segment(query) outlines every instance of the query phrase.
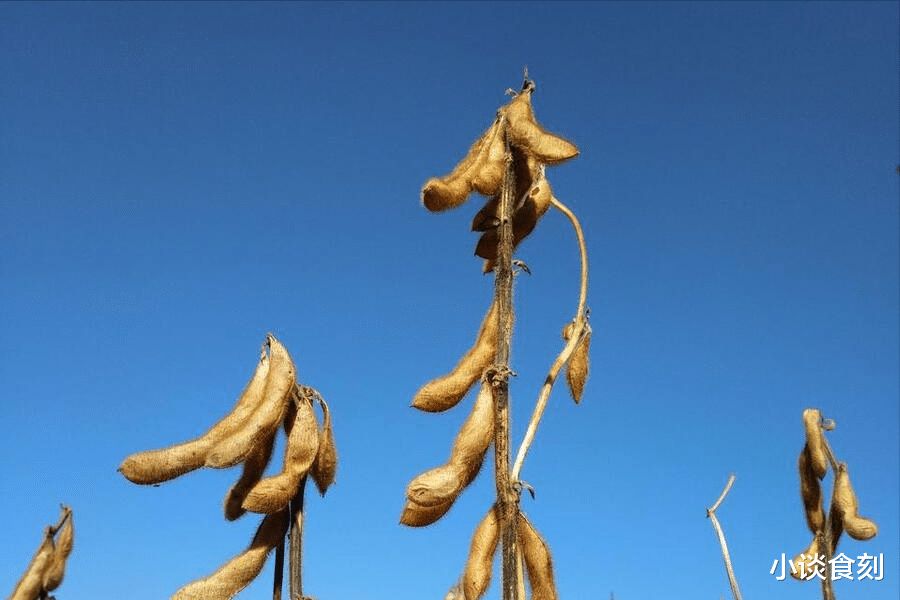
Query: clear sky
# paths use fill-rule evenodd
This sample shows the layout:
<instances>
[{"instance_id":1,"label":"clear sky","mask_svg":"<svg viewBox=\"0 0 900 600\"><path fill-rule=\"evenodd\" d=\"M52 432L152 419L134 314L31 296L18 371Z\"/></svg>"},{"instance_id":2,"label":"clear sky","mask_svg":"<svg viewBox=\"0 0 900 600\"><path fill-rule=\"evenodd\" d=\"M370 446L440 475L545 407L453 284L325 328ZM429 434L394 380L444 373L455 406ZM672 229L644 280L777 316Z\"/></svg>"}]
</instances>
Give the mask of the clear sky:
<instances>
[{"instance_id":1,"label":"clear sky","mask_svg":"<svg viewBox=\"0 0 900 600\"><path fill-rule=\"evenodd\" d=\"M443 462L473 399L444 414L423 414L408 405L421 384L450 370L470 345L490 301L494 278L482 275L469 222L483 203L479 196L448 213L430 214L418 200L423 181L450 171L530 69L537 120L580 146L579 158L547 170L557 197L575 210L585 226L591 264L592 372L579 407L557 386L522 474L537 492L521 505L552 547L561 599L729 598L720 550L706 512L733 471L737 482L719 512L745 599L820 599L819 584L776 580L771 564L809 545L794 465L803 441L802 410L816 406L838 423L828 439L850 467L862 514L877 520L881 533L868 543L844 539L839 548L851 557L884 553L884 580L837 582L840 600L894 599L900 596L898 199L899 3L584 3L0 3L0 382L0 460L0 595L10 593L62 502L74 507L77 540L59 598L157 600L212 572L248 545L259 518L225 522L221 502L240 470L202 470L153 488L130 484L115 469L126 455L194 438L229 410L252 373L266 332L272 331L294 355L301 382L316 387L331 404L340 459L337 483L324 500L310 490L305 545L305 592L322 600L440 600L462 571L472 530L493 500L492 470L488 467L441 522L424 530L397 524L410 478ZM516 325L512 358L513 445L517 448L541 384L577 305L577 250L569 221L552 211L516 252L533 274L516 278ZM240 598L270 598L272 560Z\"/></svg>"}]
</instances>

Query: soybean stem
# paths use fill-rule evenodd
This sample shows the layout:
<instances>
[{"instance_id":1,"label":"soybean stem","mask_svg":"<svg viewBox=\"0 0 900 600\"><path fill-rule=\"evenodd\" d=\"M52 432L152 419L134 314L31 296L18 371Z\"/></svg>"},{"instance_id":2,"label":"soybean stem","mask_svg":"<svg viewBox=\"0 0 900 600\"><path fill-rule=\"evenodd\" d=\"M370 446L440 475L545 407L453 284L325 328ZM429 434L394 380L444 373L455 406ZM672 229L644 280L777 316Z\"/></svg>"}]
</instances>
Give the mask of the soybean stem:
<instances>
[{"instance_id":1,"label":"soybean stem","mask_svg":"<svg viewBox=\"0 0 900 600\"><path fill-rule=\"evenodd\" d=\"M510 463L510 420L508 379L510 372L510 355L513 319L513 283L512 260L513 241L512 226L512 203L515 186L515 177L505 118L501 118L500 124L506 142L505 171L502 186L499 215L500 220L495 282L495 301L498 307L498 345L495 361L490 374L494 404L495 479L502 545L502 600L518 600L516 549L517 496L511 484L509 467Z\"/></svg>"}]
</instances>

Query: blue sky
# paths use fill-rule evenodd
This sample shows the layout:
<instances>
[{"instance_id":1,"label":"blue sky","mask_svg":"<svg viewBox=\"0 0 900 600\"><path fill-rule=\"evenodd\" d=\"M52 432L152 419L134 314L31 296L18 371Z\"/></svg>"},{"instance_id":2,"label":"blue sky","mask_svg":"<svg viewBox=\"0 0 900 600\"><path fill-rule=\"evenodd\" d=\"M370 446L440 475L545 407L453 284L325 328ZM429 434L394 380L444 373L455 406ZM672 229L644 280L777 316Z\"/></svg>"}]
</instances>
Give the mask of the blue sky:
<instances>
[{"instance_id":1,"label":"blue sky","mask_svg":"<svg viewBox=\"0 0 900 600\"><path fill-rule=\"evenodd\" d=\"M547 171L556 195L579 215L586 230L591 266L592 372L580 407L557 387L522 474L538 493L522 507L551 545L561 598L717 598L730 595L718 544L705 514L732 471L738 481L719 512L745 598L821 598L818 584L776 580L768 571L783 552L790 558L809 544L794 465L803 441L802 410L816 406L838 423L829 438L839 458L848 462L863 514L876 519L881 531L871 542L841 541L845 554L884 554L884 580L838 582L840 600L895 598L900 594L900 437L898 187L898 11L898 3L0 3L0 376L3 382L0 495L0 589L12 590L62 502L74 507L77 541L58 598L167 598L185 583L209 574L248 544L259 519L225 522L220 503L240 469L195 472L155 488L132 485L115 471L125 455L194 438L228 411L252 373L265 332L272 331L294 355L301 382L316 387L331 404L340 459L337 483L325 499L310 491L304 567L306 593L324 599L439 599L461 574L472 530L493 500L492 472L487 468L440 523L424 530L398 526L406 485L414 476L443 462L472 399L446 414L420 414L408 405L421 384L450 370L469 346L491 299L493 278L482 274L469 224L482 198L444 214L428 214L418 199L425 179L447 173L487 126L526 66L538 86L532 101L541 124L577 143L581 156ZM513 446L517 447L535 399L577 303L577 251L569 222L551 211L516 253L533 272L516 280L516 326L512 357ZM271 586L271 563L241 598L266 598Z\"/></svg>"}]
</instances>

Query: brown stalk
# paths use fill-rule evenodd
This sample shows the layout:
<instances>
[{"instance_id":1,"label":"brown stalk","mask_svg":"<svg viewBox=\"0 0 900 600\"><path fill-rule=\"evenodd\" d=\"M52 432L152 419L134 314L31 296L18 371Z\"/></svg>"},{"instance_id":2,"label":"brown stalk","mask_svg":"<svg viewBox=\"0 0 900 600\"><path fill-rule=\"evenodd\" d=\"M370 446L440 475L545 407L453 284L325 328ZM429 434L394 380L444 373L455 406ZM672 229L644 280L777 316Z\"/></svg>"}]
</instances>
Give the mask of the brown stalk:
<instances>
[{"instance_id":1,"label":"brown stalk","mask_svg":"<svg viewBox=\"0 0 900 600\"><path fill-rule=\"evenodd\" d=\"M732 592L735 600L742 600L742 598L734 572L723 530L716 517L715 512L722 503L733 485L736 476L733 472L729 477L725 487L713 506L707 509L707 517L710 518L720 543L728 577Z\"/></svg>"},{"instance_id":2,"label":"brown stalk","mask_svg":"<svg viewBox=\"0 0 900 600\"><path fill-rule=\"evenodd\" d=\"M302 585L302 543L304 508L304 499L307 476L303 475L297 493L290 503L290 529L289 586L290 600L299 600L303 598Z\"/></svg>"},{"instance_id":3,"label":"brown stalk","mask_svg":"<svg viewBox=\"0 0 900 600\"><path fill-rule=\"evenodd\" d=\"M488 375L494 398L494 415L495 479L497 494L497 507L501 534L502 600L519 600L517 576L517 529L518 495L513 488L510 476L510 420L508 379L511 372L509 364L513 321L513 278L512 263L513 241L512 220L515 183L515 174L508 136L506 118L501 118L501 125L506 142L505 171L502 185L499 218L499 239L495 281L495 303L498 308L498 346L494 364ZM534 85L532 81L525 79L523 91Z\"/></svg>"}]
</instances>

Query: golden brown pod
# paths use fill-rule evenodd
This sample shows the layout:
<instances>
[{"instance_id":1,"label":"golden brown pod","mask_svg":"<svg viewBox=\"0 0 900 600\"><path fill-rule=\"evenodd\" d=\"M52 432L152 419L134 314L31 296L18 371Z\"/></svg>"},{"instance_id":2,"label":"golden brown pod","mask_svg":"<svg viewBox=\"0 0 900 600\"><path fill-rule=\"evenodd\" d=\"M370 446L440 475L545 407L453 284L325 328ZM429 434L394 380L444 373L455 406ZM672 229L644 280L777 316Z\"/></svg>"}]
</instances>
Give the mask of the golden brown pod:
<instances>
[{"instance_id":1,"label":"golden brown pod","mask_svg":"<svg viewBox=\"0 0 900 600\"><path fill-rule=\"evenodd\" d=\"M66 562L73 548L74 542L74 528L72 511L67 506L63 509L67 516L61 530L58 535L53 552L49 560L43 576L42 588L46 592L54 590L60 586L64 578Z\"/></svg>"},{"instance_id":2,"label":"golden brown pod","mask_svg":"<svg viewBox=\"0 0 900 600\"><path fill-rule=\"evenodd\" d=\"M462 466L454 463L447 463L416 476L408 485L406 494L409 501L420 507L427 508L454 502L461 490L463 483L464 475Z\"/></svg>"},{"instance_id":3,"label":"golden brown pod","mask_svg":"<svg viewBox=\"0 0 900 600\"><path fill-rule=\"evenodd\" d=\"M513 216L523 206L531 189L543 176L543 168L534 159L517 148L511 147L511 154L513 165L515 184L512 201L512 212ZM502 196L502 190L492 196L473 218L471 226L471 231L484 232L495 228L500 224L499 217L500 203Z\"/></svg>"},{"instance_id":4,"label":"golden brown pod","mask_svg":"<svg viewBox=\"0 0 900 600\"><path fill-rule=\"evenodd\" d=\"M804 425L807 443L810 454L810 463L813 471L820 480L824 477L827 471L828 460L825 450L825 441L821 426L821 412L817 409L805 409L802 416Z\"/></svg>"},{"instance_id":5,"label":"golden brown pod","mask_svg":"<svg viewBox=\"0 0 900 600\"><path fill-rule=\"evenodd\" d=\"M204 434L196 439L161 449L132 454L126 458L118 469L129 481L139 484L154 484L169 480L201 467L205 464L208 453L219 442L238 429L252 415L264 398L264 393L269 372L270 361L264 350L264 346L254 373L232 410Z\"/></svg>"},{"instance_id":6,"label":"golden brown pod","mask_svg":"<svg viewBox=\"0 0 900 600\"><path fill-rule=\"evenodd\" d=\"M526 195L523 203L514 214L512 219L513 239L513 246L514 250L534 229L539 219L545 215L551 204L552 191L547 178L541 177L534 182ZM497 257L499 238L499 228L493 228L484 232L476 245L475 254L490 261L495 261Z\"/></svg>"},{"instance_id":7,"label":"golden brown pod","mask_svg":"<svg viewBox=\"0 0 900 600\"><path fill-rule=\"evenodd\" d=\"M271 436L266 443L257 446L248 458L244 461L241 476L228 492L224 504L224 512L226 520L231 521L238 519L247 512L242 505L249 491L261 478L271 459L275 443L276 436Z\"/></svg>"},{"instance_id":8,"label":"golden brown pod","mask_svg":"<svg viewBox=\"0 0 900 600\"><path fill-rule=\"evenodd\" d=\"M817 559L824 562L824 554L820 552L819 545L819 538L814 536L810 545L808 548L793 558L792 563L794 567L791 571L791 576L799 581L808 580L815 577L813 574L814 562ZM824 567L817 565L820 570L824 573Z\"/></svg>"},{"instance_id":9,"label":"golden brown pod","mask_svg":"<svg viewBox=\"0 0 900 600\"><path fill-rule=\"evenodd\" d=\"M463 590L465 600L478 600L486 593L491 579L493 563L499 541L499 527L496 507L492 507L476 528L470 545L470 549L463 576Z\"/></svg>"},{"instance_id":10,"label":"golden brown pod","mask_svg":"<svg viewBox=\"0 0 900 600\"><path fill-rule=\"evenodd\" d=\"M263 519L248 549L226 563L215 572L207 577L191 583L180 589L172 596L171 600L229 600L255 579L261 571L271 550L281 543L286 533L289 521L288 511L284 510L267 516Z\"/></svg>"},{"instance_id":11,"label":"golden brown pod","mask_svg":"<svg viewBox=\"0 0 900 600\"><path fill-rule=\"evenodd\" d=\"M429 211L438 212L455 208L463 204L473 190L488 195L495 194L502 180L503 172L503 155L505 148L504 133L505 121L497 118L488 129L472 146L467 154L448 175L438 178L431 178L424 185L421 194L423 204Z\"/></svg>"},{"instance_id":12,"label":"golden brown pod","mask_svg":"<svg viewBox=\"0 0 900 600\"><path fill-rule=\"evenodd\" d=\"M581 340L575 348L567 363L565 375L569 390L572 397L576 404L580 403L582 398L585 384L589 374L590 361L589 360L589 353L591 337L591 329L585 322L584 326L585 330L582 336Z\"/></svg>"},{"instance_id":13,"label":"golden brown pod","mask_svg":"<svg viewBox=\"0 0 900 600\"><path fill-rule=\"evenodd\" d=\"M414 502L407 500L400 518L400 524L412 527L424 527L434 523L446 514L452 506L454 501L450 500L442 504L428 507L421 506Z\"/></svg>"},{"instance_id":14,"label":"golden brown pod","mask_svg":"<svg viewBox=\"0 0 900 600\"><path fill-rule=\"evenodd\" d=\"M525 565L527 569L528 577L532 592L530 600L557 600L558 596L554 579L551 555L548 545L524 515L520 512L518 516L517 526L518 542L522 550Z\"/></svg>"},{"instance_id":15,"label":"golden brown pod","mask_svg":"<svg viewBox=\"0 0 900 600\"><path fill-rule=\"evenodd\" d=\"M544 130L535 119L531 99L533 87L527 87L501 109L500 113L506 116L508 120L508 134L511 144L521 148L533 156L542 164L553 165L561 163L578 155L579 151L575 145L561 137Z\"/></svg>"},{"instance_id":16,"label":"golden brown pod","mask_svg":"<svg viewBox=\"0 0 900 600\"><path fill-rule=\"evenodd\" d=\"M46 527L43 539L25 572L18 582L12 594L8 600L36 600L41 593L45 573L53 554L54 546L52 528Z\"/></svg>"},{"instance_id":17,"label":"golden brown pod","mask_svg":"<svg viewBox=\"0 0 900 600\"><path fill-rule=\"evenodd\" d=\"M853 538L857 540L869 540L877 534L878 528L875 522L870 519L859 516L858 510L858 500L851 484L848 470L845 464L841 464L836 476L833 504L840 513L843 529Z\"/></svg>"},{"instance_id":18,"label":"golden brown pod","mask_svg":"<svg viewBox=\"0 0 900 600\"><path fill-rule=\"evenodd\" d=\"M249 511L259 513L274 513L286 507L297 492L304 477L308 472L317 454L319 437L318 432L318 425L311 401L306 394L298 394L293 397L296 408L296 416L290 429L285 449L283 468L280 473L260 480L251 488L243 502L242 507Z\"/></svg>"},{"instance_id":19,"label":"golden brown pod","mask_svg":"<svg viewBox=\"0 0 900 600\"><path fill-rule=\"evenodd\" d=\"M801 494L808 526L811 532L815 534L823 530L825 522L822 493L819 481L812 468L808 445L804 445L798 460L798 468Z\"/></svg>"},{"instance_id":20,"label":"golden brown pod","mask_svg":"<svg viewBox=\"0 0 900 600\"><path fill-rule=\"evenodd\" d=\"M451 373L433 380L423 386L416 394L412 402L412 407L429 412L440 412L453 407L463 398L472 386L481 376L484 370L493 363L496 354L498 329L496 300L491 306L481 325L474 345L460 361Z\"/></svg>"},{"instance_id":21,"label":"golden brown pod","mask_svg":"<svg viewBox=\"0 0 900 600\"><path fill-rule=\"evenodd\" d=\"M274 436L286 413L295 382L296 372L294 364L286 348L271 334L267 334L270 350L270 364L262 400L249 417L232 433L223 439L216 442L207 455L205 463L208 468L224 468L231 467L245 460L257 446L268 443L269 437Z\"/></svg>"},{"instance_id":22,"label":"golden brown pod","mask_svg":"<svg viewBox=\"0 0 900 600\"><path fill-rule=\"evenodd\" d=\"M487 450L492 441L494 428L493 409L493 397L490 384L483 382L472 411L455 438L450 457L446 464L421 474L412 480L407 489L407 497L410 502L422 508L452 504L466 487L472 483L480 470Z\"/></svg>"},{"instance_id":23,"label":"golden brown pod","mask_svg":"<svg viewBox=\"0 0 900 600\"><path fill-rule=\"evenodd\" d=\"M318 449L313 463L310 469L310 474L321 495L324 496L328 488L334 483L337 467L337 453L334 438L330 411L326 402L320 398L320 402L323 412L323 427L319 434Z\"/></svg>"}]
</instances>

